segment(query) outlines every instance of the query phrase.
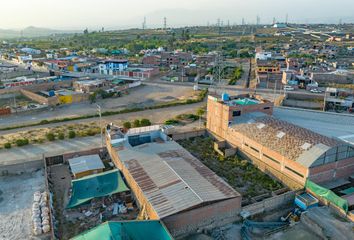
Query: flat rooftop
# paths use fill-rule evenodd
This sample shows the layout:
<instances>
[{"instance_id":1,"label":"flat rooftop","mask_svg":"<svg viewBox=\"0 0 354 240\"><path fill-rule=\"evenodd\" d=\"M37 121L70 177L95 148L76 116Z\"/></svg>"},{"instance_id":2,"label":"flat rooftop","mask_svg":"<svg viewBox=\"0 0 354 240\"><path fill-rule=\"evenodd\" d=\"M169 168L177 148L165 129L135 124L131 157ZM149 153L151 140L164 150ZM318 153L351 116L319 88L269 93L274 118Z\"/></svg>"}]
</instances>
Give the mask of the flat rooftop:
<instances>
[{"instance_id":1,"label":"flat rooftop","mask_svg":"<svg viewBox=\"0 0 354 240\"><path fill-rule=\"evenodd\" d=\"M207 203L238 197L242 196L237 192L223 180L176 142L166 138L160 129L157 130L143 131L139 128L130 130L126 137L125 141L120 141L120 146L116 145L116 149L118 157L129 171L134 179L141 189L146 197L152 205L160 218L166 217L185 210ZM134 146L130 144L132 139L136 144L140 135L142 141L147 141ZM156 129L153 125L150 129ZM147 139L150 134L151 140ZM129 136L134 138L129 140Z\"/></svg>"}]
</instances>

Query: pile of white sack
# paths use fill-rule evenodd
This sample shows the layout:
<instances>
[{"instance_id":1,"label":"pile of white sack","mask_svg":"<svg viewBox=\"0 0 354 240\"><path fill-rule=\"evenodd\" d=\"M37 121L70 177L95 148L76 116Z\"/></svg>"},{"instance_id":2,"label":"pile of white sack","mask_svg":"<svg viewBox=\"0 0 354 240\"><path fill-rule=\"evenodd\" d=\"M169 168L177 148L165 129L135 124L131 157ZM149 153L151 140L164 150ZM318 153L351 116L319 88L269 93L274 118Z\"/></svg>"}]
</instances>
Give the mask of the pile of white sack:
<instances>
[{"instance_id":1,"label":"pile of white sack","mask_svg":"<svg viewBox=\"0 0 354 240\"><path fill-rule=\"evenodd\" d=\"M38 191L34 193L34 199L32 208L32 212L33 232L35 236L39 235L43 233L48 233L50 230L50 220L49 213L50 211L48 203L48 196L46 192L42 193Z\"/></svg>"}]
</instances>

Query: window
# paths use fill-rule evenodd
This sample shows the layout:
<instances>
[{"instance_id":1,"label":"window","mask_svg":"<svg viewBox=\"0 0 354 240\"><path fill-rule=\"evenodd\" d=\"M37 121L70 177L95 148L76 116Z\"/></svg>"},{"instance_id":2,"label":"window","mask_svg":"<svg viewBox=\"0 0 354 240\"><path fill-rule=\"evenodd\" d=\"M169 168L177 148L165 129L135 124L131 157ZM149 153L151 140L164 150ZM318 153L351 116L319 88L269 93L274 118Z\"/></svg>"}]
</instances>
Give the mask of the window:
<instances>
[{"instance_id":1,"label":"window","mask_svg":"<svg viewBox=\"0 0 354 240\"><path fill-rule=\"evenodd\" d=\"M233 117L237 116L241 116L241 111L233 111Z\"/></svg>"},{"instance_id":2,"label":"window","mask_svg":"<svg viewBox=\"0 0 354 240\"><path fill-rule=\"evenodd\" d=\"M269 107L264 107L264 110L269 110L271 108Z\"/></svg>"},{"instance_id":3,"label":"window","mask_svg":"<svg viewBox=\"0 0 354 240\"><path fill-rule=\"evenodd\" d=\"M285 167L286 169L301 177L302 178L305 176L296 171L286 166Z\"/></svg>"},{"instance_id":4,"label":"window","mask_svg":"<svg viewBox=\"0 0 354 240\"><path fill-rule=\"evenodd\" d=\"M265 154L263 154L263 156L272 161L278 164L280 164L280 162L269 156Z\"/></svg>"},{"instance_id":5,"label":"window","mask_svg":"<svg viewBox=\"0 0 354 240\"><path fill-rule=\"evenodd\" d=\"M253 147L249 147L254 151L259 152L259 150Z\"/></svg>"}]
</instances>

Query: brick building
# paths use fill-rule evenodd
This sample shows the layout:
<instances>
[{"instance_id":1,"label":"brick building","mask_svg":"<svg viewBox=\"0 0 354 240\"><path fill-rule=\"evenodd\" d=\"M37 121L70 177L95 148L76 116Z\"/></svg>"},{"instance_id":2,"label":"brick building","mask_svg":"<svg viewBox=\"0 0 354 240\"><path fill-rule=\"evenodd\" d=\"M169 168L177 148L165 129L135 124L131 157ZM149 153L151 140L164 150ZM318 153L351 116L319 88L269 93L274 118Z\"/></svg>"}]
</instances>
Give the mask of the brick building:
<instances>
[{"instance_id":1,"label":"brick building","mask_svg":"<svg viewBox=\"0 0 354 240\"><path fill-rule=\"evenodd\" d=\"M120 169L133 193L137 203L140 208L145 219L156 220L162 220L174 237L186 235L204 227L214 227L235 221L241 208L241 195L181 146L169 138L159 126L154 126L131 129L125 134L118 128L111 126L107 129L107 147L114 163Z\"/></svg>"},{"instance_id":2,"label":"brick building","mask_svg":"<svg viewBox=\"0 0 354 240\"><path fill-rule=\"evenodd\" d=\"M244 95L224 100L209 95L208 102L207 128L210 132L224 139L229 143L237 148L240 153L245 155L251 159L260 169L271 174L287 185L292 188L303 188L307 178L318 183L326 182L350 176L354 171L354 147L342 141L327 137L281 120L272 117L273 107L273 103L251 96Z\"/></svg>"}]
</instances>

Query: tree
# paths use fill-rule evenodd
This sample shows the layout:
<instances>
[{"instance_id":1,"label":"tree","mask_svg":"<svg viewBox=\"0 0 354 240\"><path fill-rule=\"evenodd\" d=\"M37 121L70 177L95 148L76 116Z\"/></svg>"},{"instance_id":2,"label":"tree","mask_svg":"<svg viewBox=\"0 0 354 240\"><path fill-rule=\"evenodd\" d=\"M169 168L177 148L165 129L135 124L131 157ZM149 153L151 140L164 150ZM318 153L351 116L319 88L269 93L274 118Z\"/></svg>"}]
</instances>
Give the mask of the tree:
<instances>
[{"instance_id":1,"label":"tree","mask_svg":"<svg viewBox=\"0 0 354 240\"><path fill-rule=\"evenodd\" d=\"M95 91L94 93L90 94L89 99L91 104L96 102L97 94Z\"/></svg>"},{"instance_id":2,"label":"tree","mask_svg":"<svg viewBox=\"0 0 354 240\"><path fill-rule=\"evenodd\" d=\"M55 135L52 133L47 133L46 136L47 140L52 141L56 140L55 139Z\"/></svg>"},{"instance_id":3,"label":"tree","mask_svg":"<svg viewBox=\"0 0 354 240\"><path fill-rule=\"evenodd\" d=\"M151 123L149 119L141 119L140 124L141 127L147 126L151 126Z\"/></svg>"},{"instance_id":4,"label":"tree","mask_svg":"<svg viewBox=\"0 0 354 240\"><path fill-rule=\"evenodd\" d=\"M65 136L63 132L60 132L58 135L58 139L63 140L65 139Z\"/></svg>"},{"instance_id":5,"label":"tree","mask_svg":"<svg viewBox=\"0 0 354 240\"><path fill-rule=\"evenodd\" d=\"M28 145L29 144L29 140L27 139L18 139L17 141L16 139L16 144L18 147Z\"/></svg>"},{"instance_id":6,"label":"tree","mask_svg":"<svg viewBox=\"0 0 354 240\"><path fill-rule=\"evenodd\" d=\"M70 139L72 139L76 137L76 135L75 131L71 130L71 132L70 130L68 135Z\"/></svg>"},{"instance_id":7,"label":"tree","mask_svg":"<svg viewBox=\"0 0 354 240\"><path fill-rule=\"evenodd\" d=\"M125 122L124 121L123 126L125 129L130 129L132 127L130 122Z\"/></svg>"},{"instance_id":8,"label":"tree","mask_svg":"<svg viewBox=\"0 0 354 240\"><path fill-rule=\"evenodd\" d=\"M12 143L7 142L9 143L5 143L4 146L6 149L10 149L12 147L11 144Z\"/></svg>"},{"instance_id":9,"label":"tree","mask_svg":"<svg viewBox=\"0 0 354 240\"><path fill-rule=\"evenodd\" d=\"M137 118L135 121L134 119L133 126L135 128L140 127L140 122Z\"/></svg>"}]
</instances>

